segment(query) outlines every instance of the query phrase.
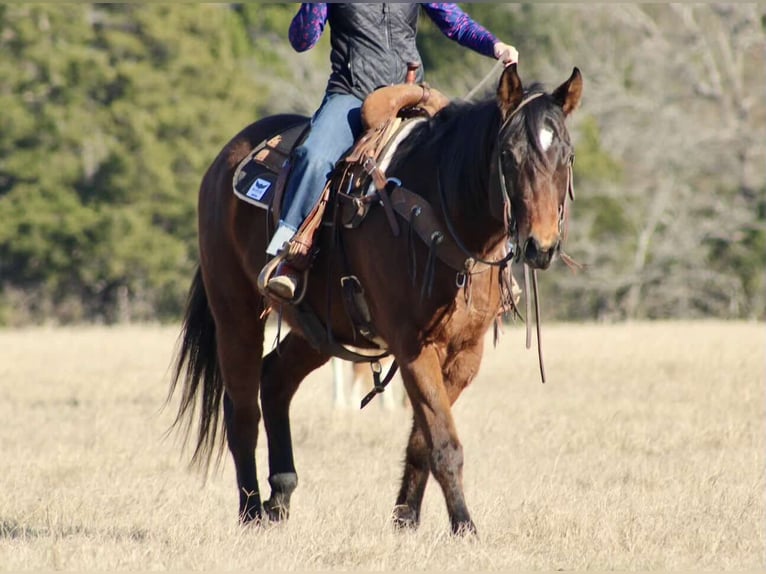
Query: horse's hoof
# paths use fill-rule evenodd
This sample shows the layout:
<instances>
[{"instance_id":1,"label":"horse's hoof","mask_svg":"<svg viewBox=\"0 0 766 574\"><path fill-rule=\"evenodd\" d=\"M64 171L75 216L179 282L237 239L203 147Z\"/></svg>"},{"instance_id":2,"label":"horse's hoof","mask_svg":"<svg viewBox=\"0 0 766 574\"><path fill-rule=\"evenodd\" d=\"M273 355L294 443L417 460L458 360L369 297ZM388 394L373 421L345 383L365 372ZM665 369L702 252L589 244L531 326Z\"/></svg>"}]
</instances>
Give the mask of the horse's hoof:
<instances>
[{"instance_id":1,"label":"horse's hoof","mask_svg":"<svg viewBox=\"0 0 766 574\"><path fill-rule=\"evenodd\" d=\"M287 520L289 517L289 501L287 504L279 499L283 498L277 496L276 499L269 499L264 502L264 509L270 521L275 522L279 522Z\"/></svg>"},{"instance_id":2,"label":"horse's hoof","mask_svg":"<svg viewBox=\"0 0 766 574\"><path fill-rule=\"evenodd\" d=\"M404 504L400 505L396 505L393 510L392 515L393 524L398 529L416 529L419 524L419 518L415 510L413 510L409 505Z\"/></svg>"},{"instance_id":3,"label":"horse's hoof","mask_svg":"<svg viewBox=\"0 0 766 574\"><path fill-rule=\"evenodd\" d=\"M289 519L289 511L291 494L297 486L298 482L297 474L293 473L279 473L269 477L269 481L271 488L271 497L264 504L264 509L270 521L277 522L283 521Z\"/></svg>"},{"instance_id":4,"label":"horse's hoof","mask_svg":"<svg viewBox=\"0 0 766 574\"><path fill-rule=\"evenodd\" d=\"M263 515L261 509L250 508L247 511L240 514L240 522L243 526L254 527L258 527L262 525L263 519Z\"/></svg>"},{"instance_id":5,"label":"horse's hoof","mask_svg":"<svg viewBox=\"0 0 766 574\"><path fill-rule=\"evenodd\" d=\"M477 530L473 521L469 519L470 520L452 523L452 531L453 535L458 537L477 536Z\"/></svg>"}]
</instances>

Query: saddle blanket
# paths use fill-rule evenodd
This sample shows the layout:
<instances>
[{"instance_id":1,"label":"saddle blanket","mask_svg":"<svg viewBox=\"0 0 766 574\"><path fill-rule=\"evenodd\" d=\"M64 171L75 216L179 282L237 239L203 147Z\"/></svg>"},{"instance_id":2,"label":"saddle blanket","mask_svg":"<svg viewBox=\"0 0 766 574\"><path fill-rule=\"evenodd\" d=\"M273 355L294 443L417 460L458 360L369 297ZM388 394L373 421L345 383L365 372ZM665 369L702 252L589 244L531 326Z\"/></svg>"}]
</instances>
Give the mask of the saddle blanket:
<instances>
[{"instance_id":1,"label":"saddle blanket","mask_svg":"<svg viewBox=\"0 0 766 574\"><path fill-rule=\"evenodd\" d=\"M267 210L271 209L277 190L277 181L293 147L302 137L306 132L308 125L308 121L290 127L257 145L240 163L235 171L233 179L233 190L236 196L242 200Z\"/></svg>"},{"instance_id":2,"label":"saddle blanket","mask_svg":"<svg viewBox=\"0 0 766 574\"><path fill-rule=\"evenodd\" d=\"M234 193L242 200L265 209L269 209L273 199L278 175L262 164L254 160L251 153L235 174L234 185Z\"/></svg>"}]
</instances>

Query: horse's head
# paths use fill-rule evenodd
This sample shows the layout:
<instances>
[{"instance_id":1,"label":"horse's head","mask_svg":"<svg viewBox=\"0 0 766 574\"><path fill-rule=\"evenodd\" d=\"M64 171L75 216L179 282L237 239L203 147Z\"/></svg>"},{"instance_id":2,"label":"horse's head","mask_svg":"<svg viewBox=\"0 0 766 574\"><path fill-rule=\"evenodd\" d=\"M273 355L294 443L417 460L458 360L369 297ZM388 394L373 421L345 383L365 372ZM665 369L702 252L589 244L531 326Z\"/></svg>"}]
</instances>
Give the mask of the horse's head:
<instances>
[{"instance_id":1,"label":"horse's head","mask_svg":"<svg viewBox=\"0 0 766 574\"><path fill-rule=\"evenodd\" d=\"M502 120L495 149L490 203L494 215L505 221L510 235L525 262L534 268L546 269L560 248L565 221L567 195L572 193L572 167L574 156L573 149L564 120L579 104L582 91L582 77L576 67L570 78L550 94L534 89L524 92L515 64L504 70L496 94Z\"/></svg>"}]
</instances>

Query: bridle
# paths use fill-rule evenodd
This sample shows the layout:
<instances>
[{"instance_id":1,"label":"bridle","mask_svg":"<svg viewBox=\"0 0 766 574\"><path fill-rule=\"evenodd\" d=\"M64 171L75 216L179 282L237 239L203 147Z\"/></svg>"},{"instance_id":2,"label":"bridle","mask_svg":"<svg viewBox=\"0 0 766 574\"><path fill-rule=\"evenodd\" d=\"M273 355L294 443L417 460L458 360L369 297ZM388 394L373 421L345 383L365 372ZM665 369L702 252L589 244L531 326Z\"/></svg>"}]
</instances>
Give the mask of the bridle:
<instances>
[{"instance_id":1,"label":"bridle","mask_svg":"<svg viewBox=\"0 0 766 574\"><path fill-rule=\"evenodd\" d=\"M543 95L543 92L536 92L524 98L508 117L504 121L501 125L499 130L495 147L495 154L497 163L496 167L498 175L502 204L503 202L503 221L507 237L514 247L518 247L518 226L512 209L510 193L507 185L505 172L502 163L502 155L500 151L503 135L512 120L522 108L532 101ZM520 249L515 252L515 260L518 261L521 253ZM509 253L514 251L513 247Z\"/></svg>"},{"instance_id":2,"label":"bridle","mask_svg":"<svg viewBox=\"0 0 766 574\"><path fill-rule=\"evenodd\" d=\"M502 164L502 156L499 152L505 131L514 117L530 102L544 95L544 92L536 92L525 97L503 122L499 128L495 146L496 166L499 182L499 191L502 202L502 213L505 235L509 245L508 253L498 260L487 260L472 252L468 249L458 235L450 218L447 210L445 193L441 183L440 170L437 169L437 187L439 191L442 214L447 228L453 241L468 259L490 266L503 267L513 260L519 261L522 252L518 248L518 226L511 207L511 197ZM566 207L566 196L559 208L559 232L563 229ZM568 178L568 194L574 200L574 193L572 183L572 170L570 164Z\"/></svg>"}]
</instances>

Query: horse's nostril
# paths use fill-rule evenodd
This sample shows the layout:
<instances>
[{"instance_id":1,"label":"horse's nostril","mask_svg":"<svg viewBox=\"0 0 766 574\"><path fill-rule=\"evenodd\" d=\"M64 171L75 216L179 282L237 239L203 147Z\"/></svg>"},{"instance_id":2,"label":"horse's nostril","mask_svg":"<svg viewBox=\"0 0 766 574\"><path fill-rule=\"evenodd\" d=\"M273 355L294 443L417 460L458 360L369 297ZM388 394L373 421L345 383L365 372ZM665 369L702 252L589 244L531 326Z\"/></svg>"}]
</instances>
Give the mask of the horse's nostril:
<instances>
[{"instance_id":1,"label":"horse's nostril","mask_svg":"<svg viewBox=\"0 0 766 574\"><path fill-rule=\"evenodd\" d=\"M536 240L530 237L526 242L524 252L524 256L527 261L535 261L539 254L539 248Z\"/></svg>"},{"instance_id":2,"label":"horse's nostril","mask_svg":"<svg viewBox=\"0 0 766 574\"><path fill-rule=\"evenodd\" d=\"M533 236L527 239L524 245L524 258L527 263L536 268L545 269L550 265L558 245L557 244L550 248L543 248Z\"/></svg>"}]
</instances>

